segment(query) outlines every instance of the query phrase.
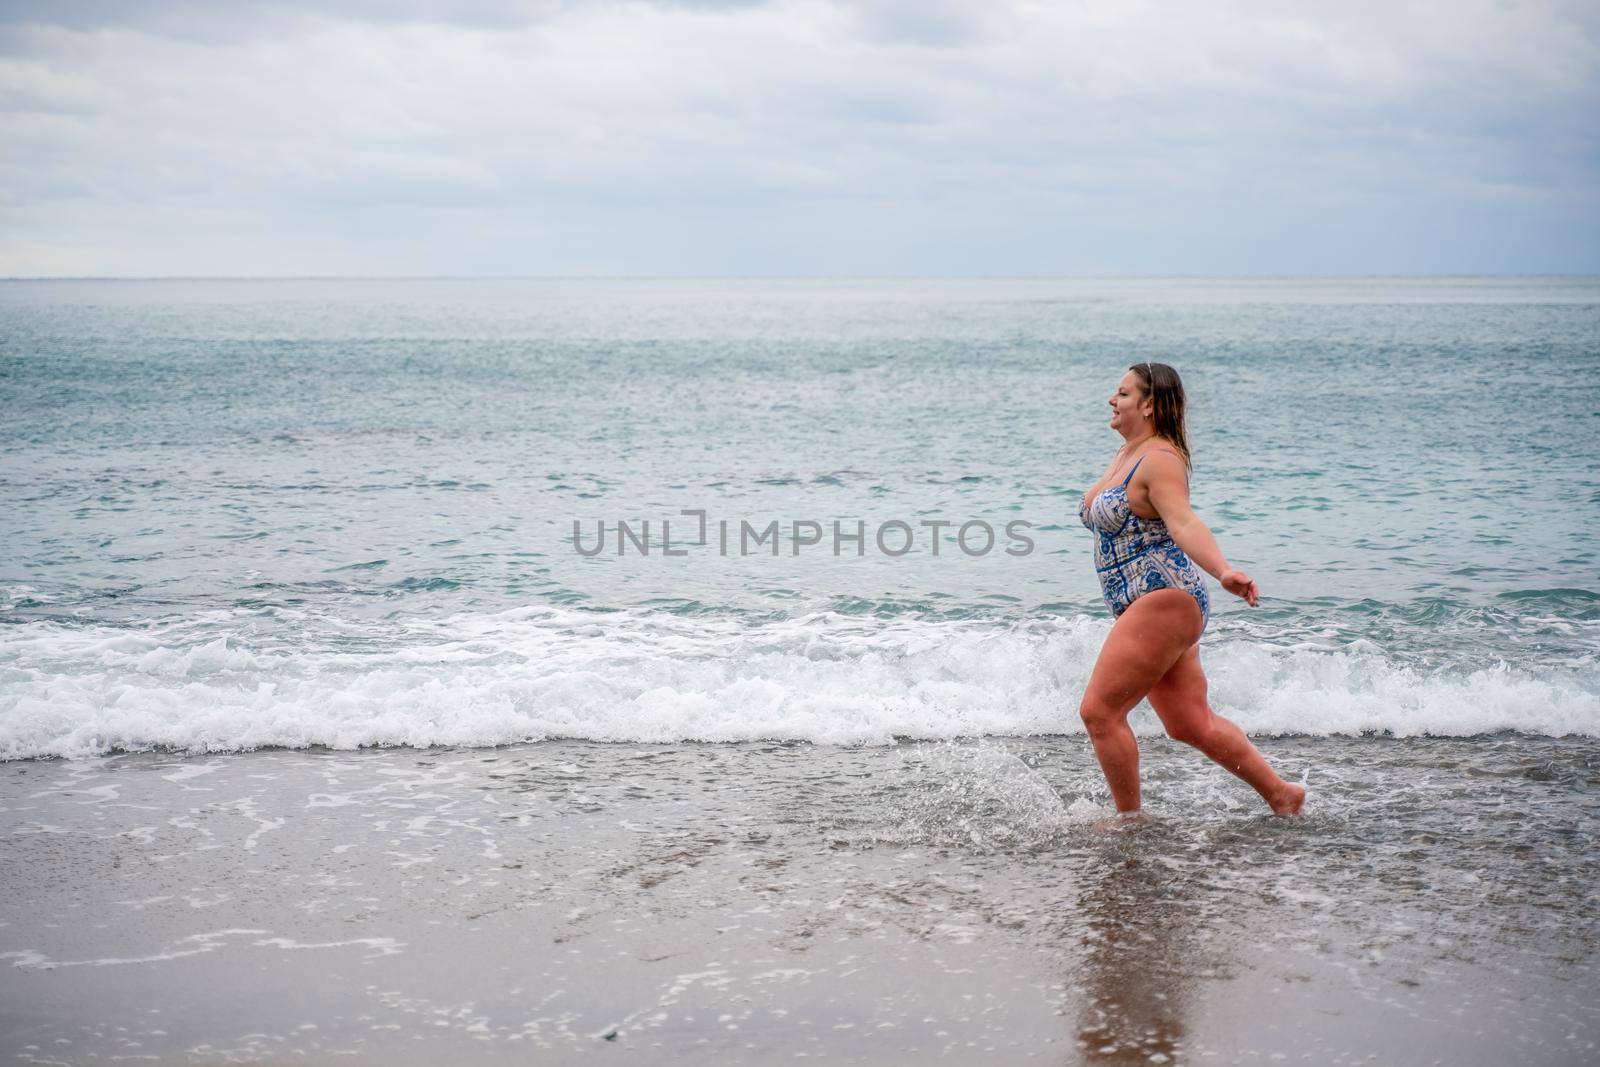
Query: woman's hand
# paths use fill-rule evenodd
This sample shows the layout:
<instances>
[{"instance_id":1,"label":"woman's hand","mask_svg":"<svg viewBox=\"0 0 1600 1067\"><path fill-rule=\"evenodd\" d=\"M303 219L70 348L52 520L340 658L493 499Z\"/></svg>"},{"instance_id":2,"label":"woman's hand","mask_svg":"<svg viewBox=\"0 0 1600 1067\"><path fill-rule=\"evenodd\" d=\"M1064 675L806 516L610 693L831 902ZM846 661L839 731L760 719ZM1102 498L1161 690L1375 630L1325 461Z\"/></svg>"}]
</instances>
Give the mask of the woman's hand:
<instances>
[{"instance_id":1,"label":"woman's hand","mask_svg":"<svg viewBox=\"0 0 1600 1067\"><path fill-rule=\"evenodd\" d=\"M1235 569L1229 569L1222 573L1219 580L1223 587L1229 592L1244 599L1252 607L1258 606L1259 592L1256 582L1243 572Z\"/></svg>"}]
</instances>

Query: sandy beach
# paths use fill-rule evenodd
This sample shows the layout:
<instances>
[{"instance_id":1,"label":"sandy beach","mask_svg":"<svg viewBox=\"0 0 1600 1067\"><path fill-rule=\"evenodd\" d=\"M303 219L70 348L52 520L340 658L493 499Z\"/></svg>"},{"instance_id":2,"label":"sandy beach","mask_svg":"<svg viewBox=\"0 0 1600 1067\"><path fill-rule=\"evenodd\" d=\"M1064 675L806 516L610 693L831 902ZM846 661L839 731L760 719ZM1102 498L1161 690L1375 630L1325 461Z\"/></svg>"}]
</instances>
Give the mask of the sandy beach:
<instances>
[{"instance_id":1,"label":"sandy beach","mask_svg":"<svg viewBox=\"0 0 1600 1067\"><path fill-rule=\"evenodd\" d=\"M1273 757L1311 770L1312 815L1291 821L1263 816L1248 791L1170 742L1147 742L1148 818L1108 833L1081 737L843 749L801 744L635 746L556 742L489 750L273 751L204 757L139 754L80 761L17 761L0 766L4 918L0 931L0 1054L23 1062L426 1063L486 1060L754 1063L809 1058L861 1063L1585 1063L1597 1055L1595 741L1298 739L1264 742Z\"/></svg>"}]
</instances>

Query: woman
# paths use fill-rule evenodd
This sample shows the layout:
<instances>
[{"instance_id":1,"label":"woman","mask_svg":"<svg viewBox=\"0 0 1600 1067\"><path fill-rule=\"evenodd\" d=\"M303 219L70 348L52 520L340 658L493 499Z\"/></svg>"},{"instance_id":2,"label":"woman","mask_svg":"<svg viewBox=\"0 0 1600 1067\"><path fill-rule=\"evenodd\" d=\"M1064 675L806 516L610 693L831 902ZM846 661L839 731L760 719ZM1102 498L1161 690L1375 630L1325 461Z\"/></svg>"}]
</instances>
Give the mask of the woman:
<instances>
[{"instance_id":1,"label":"woman","mask_svg":"<svg viewBox=\"0 0 1600 1067\"><path fill-rule=\"evenodd\" d=\"M1278 815L1298 814L1304 802L1305 788L1281 779L1237 726L1210 710L1197 644L1209 618L1209 596L1195 563L1254 608L1259 600L1255 581L1228 565L1208 527L1192 512L1188 499L1189 456L1184 425L1184 393L1177 371L1163 363L1142 363L1131 366L1111 398L1111 425L1125 440L1108 470L1082 500L1079 519L1096 535L1095 560L1104 595L1116 620L1094 667L1080 711L1119 813L1140 809L1139 752L1126 716L1141 699L1148 698L1170 737L1194 746L1254 787Z\"/></svg>"}]
</instances>

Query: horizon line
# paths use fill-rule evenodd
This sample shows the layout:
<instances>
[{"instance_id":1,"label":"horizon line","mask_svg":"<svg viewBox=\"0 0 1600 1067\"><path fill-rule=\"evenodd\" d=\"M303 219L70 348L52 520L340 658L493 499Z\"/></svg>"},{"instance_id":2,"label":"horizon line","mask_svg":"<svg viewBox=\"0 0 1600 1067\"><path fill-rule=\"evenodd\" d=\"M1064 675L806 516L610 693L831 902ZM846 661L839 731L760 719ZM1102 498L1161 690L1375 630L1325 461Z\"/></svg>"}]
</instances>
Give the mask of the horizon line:
<instances>
[{"instance_id":1,"label":"horizon line","mask_svg":"<svg viewBox=\"0 0 1600 1067\"><path fill-rule=\"evenodd\" d=\"M573 274L407 274L385 275L347 274L196 275L176 274L127 275L0 275L0 282L156 282L189 281L201 282L372 281L398 282L407 281L933 281L1166 280L1324 280L1517 279L1600 278L1600 272L1523 271L1498 273L1471 272L1465 273L1192 273L952 274Z\"/></svg>"}]
</instances>

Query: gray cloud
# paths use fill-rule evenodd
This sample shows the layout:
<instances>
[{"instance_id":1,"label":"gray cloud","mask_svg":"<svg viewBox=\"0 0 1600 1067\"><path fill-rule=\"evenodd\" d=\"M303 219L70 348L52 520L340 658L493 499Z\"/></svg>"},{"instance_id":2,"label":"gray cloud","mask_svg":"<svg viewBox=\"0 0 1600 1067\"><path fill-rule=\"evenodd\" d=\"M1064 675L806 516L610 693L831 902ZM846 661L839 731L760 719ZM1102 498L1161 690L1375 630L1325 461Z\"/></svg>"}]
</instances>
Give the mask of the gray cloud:
<instances>
[{"instance_id":1,"label":"gray cloud","mask_svg":"<svg viewBox=\"0 0 1600 1067\"><path fill-rule=\"evenodd\" d=\"M1596 19L1584 5L1218 3L1211 5L872 3L372 3L333 4L8 4L0 65L0 273L878 273L1588 271L1600 269Z\"/></svg>"},{"instance_id":2,"label":"gray cloud","mask_svg":"<svg viewBox=\"0 0 1600 1067\"><path fill-rule=\"evenodd\" d=\"M104 28L137 28L176 37L211 39L285 30L309 17L379 24L435 24L507 29L540 23L578 9L623 6L613 0L230 0L226 4L208 0L10 0L0 12L0 26L54 26L83 31ZM653 6L688 9L723 9L760 6L770 0L653 0Z\"/></svg>"}]
</instances>

